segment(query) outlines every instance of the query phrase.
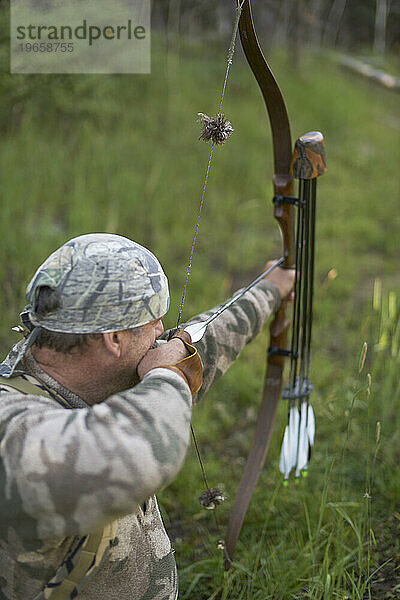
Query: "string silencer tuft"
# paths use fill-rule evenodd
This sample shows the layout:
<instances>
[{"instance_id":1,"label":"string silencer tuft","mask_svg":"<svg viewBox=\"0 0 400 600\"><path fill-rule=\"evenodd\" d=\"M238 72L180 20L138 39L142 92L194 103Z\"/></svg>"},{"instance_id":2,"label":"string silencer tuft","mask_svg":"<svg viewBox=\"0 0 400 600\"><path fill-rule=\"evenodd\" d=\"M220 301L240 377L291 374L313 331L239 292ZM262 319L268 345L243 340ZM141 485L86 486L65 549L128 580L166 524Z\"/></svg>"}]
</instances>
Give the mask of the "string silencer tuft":
<instances>
[{"instance_id":1,"label":"string silencer tuft","mask_svg":"<svg viewBox=\"0 0 400 600\"><path fill-rule=\"evenodd\" d=\"M224 143L230 137L234 130L230 122L225 119L224 115L220 113L214 117L210 117L203 113L198 113L199 121L202 125L202 130L199 139L207 142L211 140L214 143L220 145Z\"/></svg>"},{"instance_id":2,"label":"string silencer tuft","mask_svg":"<svg viewBox=\"0 0 400 600\"><path fill-rule=\"evenodd\" d=\"M212 510L224 502L225 497L222 491L219 487L207 489L199 496L199 501L202 506L208 510Z\"/></svg>"}]
</instances>

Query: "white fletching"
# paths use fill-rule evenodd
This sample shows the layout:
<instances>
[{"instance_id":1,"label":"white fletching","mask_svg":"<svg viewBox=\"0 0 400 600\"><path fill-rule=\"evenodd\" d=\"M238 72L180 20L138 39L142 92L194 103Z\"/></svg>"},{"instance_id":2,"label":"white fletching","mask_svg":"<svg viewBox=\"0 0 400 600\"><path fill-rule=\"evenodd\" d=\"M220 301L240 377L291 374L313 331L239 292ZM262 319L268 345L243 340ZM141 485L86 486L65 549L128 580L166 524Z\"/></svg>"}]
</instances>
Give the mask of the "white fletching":
<instances>
[{"instance_id":1,"label":"white fletching","mask_svg":"<svg viewBox=\"0 0 400 600\"><path fill-rule=\"evenodd\" d=\"M286 426L282 443L280 457L280 462L279 467L281 472L284 476L285 479L287 479L291 470L289 458L289 430L288 426Z\"/></svg>"},{"instance_id":2,"label":"white fletching","mask_svg":"<svg viewBox=\"0 0 400 600\"><path fill-rule=\"evenodd\" d=\"M280 461L280 469L286 479L287 479L292 469L296 467L299 435L299 424L300 420L299 411L295 405L289 409L289 422L285 429L281 450Z\"/></svg>"},{"instance_id":3,"label":"white fletching","mask_svg":"<svg viewBox=\"0 0 400 600\"><path fill-rule=\"evenodd\" d=\"M285 480L288 479L291 470L295 468L295 476L299 477L301 470L306 470L308 463L310 448L314 444L315 428L315 422L314 413L312 407L307 401L303 401L299 410L296 405L290 407L288 424L285 429L281 450L279 467L284 476Z\"/></svg>"},{"instance_id":4,"label":"white fletching","mask_svg":"<svg viewBox=\"0 0 400 600\"><path fill-rule=\"evenodd\" d=\"M296 405L290 408L289 417L289 451L290 469L295 468L297 461L297 455L299 435L299 412Z\"/></svg>"},{"instance_id":5,"label":"white fletching","mask_svg":"<svg viewBox=\"0 0 400 600\"><path fill-rule=\"evenodd\" d=\"M309 440L307 424L308 418L308 411L307 402L303 401L301 405L301 410L300 425L299 429L300 433L296 469L296 477L300 476L300 471L306 468L308 463L309 449Z\"/></svg>"},{"instance_id":6,"label":"white fletching","mask_svg":"<svg viewBox=\"0 0 400 600\"><path fill-rule=\"evenodd\" d=\"M197 342L201 340L207 328L208 323L206 322L200 322L196 323L187 325L184 330L190 334L192 343L193 343Z\"/></svg>"},{"instance_id":7,"label":"white fletching","mask_svg":"<svg viewBox=\"0 0 400 600\"><path fill-rule=\"evenodd\" d=\"M307 430L309 441L310 446L313 446L314 442L315 432L315 419L313 409L311 405L309 403L308 408Z\"/></svg>"}]
</instances>

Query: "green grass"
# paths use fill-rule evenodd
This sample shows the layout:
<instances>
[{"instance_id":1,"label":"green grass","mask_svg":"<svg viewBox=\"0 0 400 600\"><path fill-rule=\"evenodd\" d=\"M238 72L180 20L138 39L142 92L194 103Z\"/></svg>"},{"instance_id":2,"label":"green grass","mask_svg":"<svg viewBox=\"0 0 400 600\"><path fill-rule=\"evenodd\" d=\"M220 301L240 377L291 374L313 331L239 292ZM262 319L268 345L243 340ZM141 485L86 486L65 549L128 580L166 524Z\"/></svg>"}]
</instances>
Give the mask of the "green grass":
<instances>
[{"instance_id":1,"label":"green grass","mask_svg":"<svg viewBox=\"0 0 400 600\"><path fill-rule=\"evenodd\" d=\"M252 598L269 599L294 598L330 599L397 598L400 588L400 556L398 499L400 495L400 471L398 458L400 418L397 408L400 389L398 375L400 363L399 354L400 328L398 320L399 308L394 294L380 298L376 292L374 306L367 326L372 345L363 344L358 357L354 361L353 372L339 377L336 388L323 394L316 390L314 400L318 426L318 437L308 478L285 489L277 469L280 438L276 436L270 453L269 468L262 475L243 528L233 571L226 575L222 573L221 558L215 549L220 533L211 519L197 514L193 491L195 466L194 457L187 463L180 478L165 495L182 496L184 488L188 497L180 510L191 509L203 525L186 540L184 531L194 528L188 517L179 518L178 530L177 556L184 567L181 573L183 590L187 590L187 598ZM232 444L246 446L246 440L237 435L237 424L226 434L217 426L209 433L209 420L219 420L219 411L206 409L199 418L198 428L209 441L206 449L213 478L228 477L233 490L242 468L240 461L234 459ZM225 522L230 505L219 511L219 521ZM223 447L213 439L217 433L224 439ZM246 431L249 437L253 428L249 425ZM282 420L277 429L284 429Z\"/></svg>"},{"instance_id":2,"label":"green grass","mask_svg":"<svg viewBox=\"0 0 400 600\"><path fill-rule=\"evenodd\" d=\"M277 465L286 409L282 402L269 456L245 521L235 557L234 570L224 575L216 542L223 533L251 439L261 392L266 336L262 333L195 411L195 425L211 484L223 483L229 500L218 512L219 528L208 511L202 512L196 500L203 486L193 450L177 480L160 495L181 573L181 599L204 600L208 598L267 599L396 598L399 559L400 433L398 371L398 308L395 304L398 289L399 219L398 201L399 127L398 96L339 70L327 57L304 56L301 71L294 71L282 55L276 54L270 60L288 104L294 138L313 128L324 132L329 172L320 179L318 193L318 225L312 397L317 419L317 439L308 479L284 489ZM148 246L158 255L171 281L172 307L165 324L172 327L176 317L209 148L198 140L197 112L216 113L225 66L225 50L218 46L182 45L180 55L155 40L151 76L2 76L0 161L3 166L0 279L2 283L0 343L4 353L15 338L10 330L23 306L24 286L43 259L66 239L90 231L118 232ZM281 254L279 231L272 217L272 162L270 133L262 100L248 68L238 57L232 69L223 110L236 130L227 144L215 152L184 313L187 317L217 303L260 271L267 259ZM368 348L362 370L359 359L365 342ZM383 282L383 293L374 287L376 278Z\"/></svg>"}]
</instances>

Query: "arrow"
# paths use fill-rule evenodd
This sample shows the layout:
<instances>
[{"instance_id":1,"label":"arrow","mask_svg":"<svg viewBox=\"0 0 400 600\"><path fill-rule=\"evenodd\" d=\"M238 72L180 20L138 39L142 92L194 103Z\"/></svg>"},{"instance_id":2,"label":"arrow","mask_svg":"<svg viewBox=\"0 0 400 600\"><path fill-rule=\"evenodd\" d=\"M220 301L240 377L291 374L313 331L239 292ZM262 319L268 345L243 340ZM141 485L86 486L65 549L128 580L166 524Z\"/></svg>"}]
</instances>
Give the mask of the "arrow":
<instances>
[{"instance_id":1,"label":"arrow","mask_svg":"<svg viewBox=\"0 0 400 600\"><path fill-rule=\"evenodd\" d=\"M285 259L283 257L278 260L269 268L258 276L243 289L222 305L220 306L218 310L214 313L205 321L190 324L183 329L190 334L192 343L197 342L201 340L209 324L223 312L243 296L243 295L272 271L283 263Z\"/></svg>"}]
</instances>

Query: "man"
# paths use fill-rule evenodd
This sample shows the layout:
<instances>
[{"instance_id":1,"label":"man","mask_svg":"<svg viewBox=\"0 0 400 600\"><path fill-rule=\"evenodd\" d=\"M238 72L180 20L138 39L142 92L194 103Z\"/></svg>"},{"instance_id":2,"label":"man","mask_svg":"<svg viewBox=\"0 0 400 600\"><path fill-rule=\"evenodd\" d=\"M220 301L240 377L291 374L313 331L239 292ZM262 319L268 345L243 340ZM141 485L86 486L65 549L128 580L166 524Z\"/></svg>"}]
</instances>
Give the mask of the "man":
<instances>
[{"instance_id":1,"label":"man","mask_svg":"<svg viewBox=\"0 0 400 600\"><path fill-rule=\"evenodd\" d=\"M189 439L192 397L198 389L201 365L195 348L185 340L156 341L163 333L162 319L169 307L168 282L157 259L146 248L118 235L92 234L74 238L51 255L39 268L27 288L28 305L20 316L28 333L14 348L0 366L0 598L8 600L61 600L78 597L82 600L172 600L177 598L177 575L171 545L162 523L154 494L175 477L183 462ZM228 368L245 345L260 331L266 319L293 288L293 272L277 269L213 322L196 347L204 367L203 382L199 396Z\"/></svg>"}]
</instances>

